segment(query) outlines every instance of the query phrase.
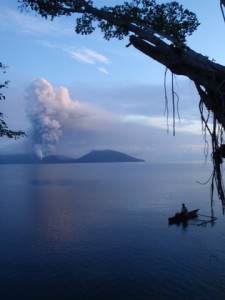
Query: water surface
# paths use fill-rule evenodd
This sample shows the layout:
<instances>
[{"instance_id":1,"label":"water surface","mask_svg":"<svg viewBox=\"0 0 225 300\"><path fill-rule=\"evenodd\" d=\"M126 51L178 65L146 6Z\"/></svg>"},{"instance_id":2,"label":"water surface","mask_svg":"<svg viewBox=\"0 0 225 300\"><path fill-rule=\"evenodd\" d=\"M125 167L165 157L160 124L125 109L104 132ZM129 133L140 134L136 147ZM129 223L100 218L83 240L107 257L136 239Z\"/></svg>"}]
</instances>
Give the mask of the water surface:
<instances>
[{"instance_id":1,"label":"water surface","mask_svg":"<svg viewBox=\"0 0 225 300\"><path fill-rule=\"evenodd\" d=\"M166 164L158 165L143 163L126 163L122 164L81 164L49 165L2 165L0 170L1 178L0 219L0 299L80 299L84 300L127 299L225 299L225 221L219 200L215 199L214 212L218 219L214 225L196 226L199 221L192 220L187 227L179 226L168 226L167 218L179 210L183 201L191 209L199 208L201 214L210 215L209 185L198 185L195 181L206 181L210 175L210 166L180 164L174 165Z\"/></svg>"}]
</instances>

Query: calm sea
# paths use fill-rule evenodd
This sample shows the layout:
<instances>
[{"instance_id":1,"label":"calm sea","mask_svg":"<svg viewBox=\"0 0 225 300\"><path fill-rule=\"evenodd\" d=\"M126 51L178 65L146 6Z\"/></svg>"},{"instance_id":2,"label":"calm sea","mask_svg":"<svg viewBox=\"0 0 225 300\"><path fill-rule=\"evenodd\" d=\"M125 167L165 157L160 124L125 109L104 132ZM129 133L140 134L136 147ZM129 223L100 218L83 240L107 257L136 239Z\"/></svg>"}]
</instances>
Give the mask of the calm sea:
<instances>
[{"instance_id":1,"label":"calm sea","mask_svg":"<svg viewBox=\"0 0 225 300\"><path fill-rule=\"evenodd\" d=\"M123 164L76 164L54 165L1 165L0 174L0 299L44 299L109 300L180 299L225 299L225 218L220 201L215 196L214 211L217 221L213 224L198 226L198 220L190 221L188 226L168 226L168 218L179 210L183 202L191 209L200 208L200 214L210 215L210 185L200 185L195 181L207 181L211 174L211 166L180 164L169 164L125 163ZM203 220L208 217L198 217Z\"/></svg>"}]
</instances>

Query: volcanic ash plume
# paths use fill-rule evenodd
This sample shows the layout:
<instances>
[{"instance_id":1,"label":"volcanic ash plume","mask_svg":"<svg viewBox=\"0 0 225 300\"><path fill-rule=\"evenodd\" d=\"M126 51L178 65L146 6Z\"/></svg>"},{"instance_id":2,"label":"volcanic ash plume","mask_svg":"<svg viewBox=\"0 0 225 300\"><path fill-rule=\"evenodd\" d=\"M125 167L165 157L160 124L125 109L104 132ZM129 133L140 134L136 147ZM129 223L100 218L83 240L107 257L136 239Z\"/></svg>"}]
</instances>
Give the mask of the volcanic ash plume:
<instances>
[{"instance_id":1,"label":"volcanic ash plume","mask_svg":"<svg viewBox=\"0 0 225 300\"><path fill-rule=\"evenodd\" d=\"M33 145L36 152L40 159L47 155L51 155L56 153L56 148L62 134L69 130L71 132L88 132L99 131L106 127L105 124L109 124L115 121L115 116L109 112L94 106L88 103L80 103L82 102L72 100L67 89L63 87L55 89L46 79L38 79L32 83L28 91L28 100L29 102L28 115L30 119L32 127L32 131L31 136Z\"/></svg>"},{"instance_id":2,"label":"volcanic ash plume","mask_svg":"<svg viewBox=\"0 0 225 300\"><path fill-rule=\"evenodd\" d=\"M33 82L29 90L29 95L28 93L30 107L28 110L28 114L32 124L32 133L31 133L33 145L37 155L42 159L45 155L51 155L56 153L56 146L62 133L60 121L58 117L58 113L56 109L57 95L52 86L44 79L40 79Z\"/></svg>"}]
</instances>

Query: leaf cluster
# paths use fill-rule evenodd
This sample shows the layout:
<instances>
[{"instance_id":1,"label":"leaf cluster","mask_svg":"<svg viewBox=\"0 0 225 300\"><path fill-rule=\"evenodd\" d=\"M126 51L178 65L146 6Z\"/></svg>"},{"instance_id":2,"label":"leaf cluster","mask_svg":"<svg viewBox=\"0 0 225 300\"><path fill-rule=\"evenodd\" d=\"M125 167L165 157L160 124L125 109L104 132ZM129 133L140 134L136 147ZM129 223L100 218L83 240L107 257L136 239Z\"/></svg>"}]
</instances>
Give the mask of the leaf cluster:
<instances>
[{"instance_id":1,"label":"leaf cluster","mask_svg":"<svg viewBox=\"0 0 225 300\"><path fill-rule=\"evenodd\" d=\"M29 9L30 9L39 14L43 17L47 19L50 15L52 19L55 17L60 15L60 13L62 6L62 1L46 0L18 0L19 6L21 10L29 11ZM64 1L65 3L71 1Z\"/></svg>"},{"instance_id":2,"label":"leaf cluster","mask_svg":"<svg viewBox=\"0 0 225 300\"><path fill-rule=\"evenodd\" d=\"M5 137L17 139L18 138L26 135L25 132L24 132L20 130L18 131L14 131L9 129L7 124L5 121L4 113L0 112L0 137L7 136ZM2 83L0 83L0 89L7 88L9 83L9 81L5 81ZM4 75L5 72L6 74L6 70L7 66L6 66L0 62L0 68ZM5 96L1 91L0 94L0 100L5 100Z\"/></svg>"},{"instance_id":3,"label":"leaf cluster","mask_svg":"<svg viewBox=\"0 0 225 300\"><path fill-rule=\"evenodd\" d=\"M29 11L30 9L43 17L47 19L49 16L51 19L55 19L54 18L62 15L69 16L72 14L70 13L79 12L84 12L84 5L93 5L92 1L80 0L70 0L66 1L60 0L18 0L20 10L23 11Z\"/></svg>"},{"instance_id":4,"label":"leaf cluster","mask_svg":"<svg viewBox=\"0 0 225 300\"><path fill-rule=\"evenodd\" d=\"M122 39L130 33L134 27L149 32L165 37L174 43L185 43L187 36L192 34L197 28L199 23L195 14L186 9L176 1L172 1L167 3L157 4L155 0L139 0L125 1L122 5L108 6L104 6L99 9L95 8L92 1L84 0L69 0L65 1L61 0L19 0L21 10L27 10L29 8L45 18L49 17L52 18L63 15L69 16L73 13L81 13L82 15L76 19L76 24L75 29L76 33L86 35L91 34L96 28L100 28L106 41L112 38Z\"/></svg>"},{"instance_id":5,"label":"leaf cluster","mask_svg":"<svg viewBox=\"0 0 225 300\"><path fill-rule=\"evenodd\" d=\"M5 88L7 88L9 83L9 81L5 81L2 83L0 83L0 89ZM2 72L5 73L6 73L6 70L7 66L3 65L0 61L0 69L2 69ZM5 96L0 92L0 100L5 100Z\"/></svg>"},{"instance_id":6,"label":"leaf cluster","mask_svg":"<svg viewBox=\"0 0 225 300\"><path fill-rule=\"evenodd\" d=\"M116 25L108 21L93 17L93 15L87 14L83 15L78 21L76 29L76 32L84 34L89 33L87 29L93 28L93 21L99 20L98 26L104 34L104 38L108 40L114 38L122 39L129 34L128 24L132 24L147 32L150 31L166 37L169 39L175 40L180 43L185 41L187 36L192 34L197 28L199 24L195 14L186 9L184 9L182 5L175 1L163 4L157 4L155 0L134 0L130 2L126 2L122 5L117 5L114 7L103 7L102 10L109 13L119 20L121 25Z\"/></svg>"}]
</instances>

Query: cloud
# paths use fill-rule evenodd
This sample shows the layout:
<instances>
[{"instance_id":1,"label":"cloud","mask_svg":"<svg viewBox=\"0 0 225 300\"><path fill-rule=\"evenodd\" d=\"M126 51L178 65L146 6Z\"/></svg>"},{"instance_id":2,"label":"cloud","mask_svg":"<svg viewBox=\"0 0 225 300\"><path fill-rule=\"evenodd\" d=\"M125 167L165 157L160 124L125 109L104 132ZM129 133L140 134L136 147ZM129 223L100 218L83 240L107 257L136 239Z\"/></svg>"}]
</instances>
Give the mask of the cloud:
<instances>
[{"instance_id":1,"label":"cloud","mask_svg":"<svg viewBox=\"0 0 225 300\"><path fill-rule=\"evenodd\" d=\"M5 30L16 32L22 34L36 36L58 36L67 35L73 31L61 26L59 22L55 19L54 23L50 21L44 20L40 17L25 13L20 13L19 11L7 8L2 7L0 13L0 26L1 30L7 31Z\"/></svg>"},{"instance_id":2,"label":"cloud","mask_svg":"<svg viewBox=\"0 0 225 300\"><path fill-rule=\"evenodd\" d=\"M94 103L106 106L109 109L120 113L124 115L160 117L166 124L165 109L165 94L163 84L140 83L129 81L124 82L115 82L96 85L91 85L91 83L85 83L85 87L82 85L76 87L76 93L79 93L82 97L91 99ZM179 86L179 90L175 90L179 96L179 111L181 120L199 120L200 118L198 106L199 97L189 80L182 80L178 82ZM169 102L169 117L172 117L172 102L168 94ZM70 90L74 90L72 86ZM150 77L149 81L151 81ZM178 120L177 124L179 124Z\"/></svg>"},{"instance_id":3,"label":"cloud","mask_svg":"<svg viewBox=\"0 0 225 300\"><path fill-rule=\"evenodd\" d=\"M86 48L76 49L68 47L66 47L65 46L64 51L70 54L72 58L85 63L92 64L101 63L108 64L110 61L107 57L90 49Z\"/></svg>"},{"instance_id":4,"label":"cloud","mask_svg":"<svg viewBox=\"0 0 225 300\"><path fill-rule=\"evenodd\" d=\"M108 83L100 86L87 84L78 86L76 86L76 94L85 99L91 99L92 103L106 107L109 110L121 115L124 123L133 123L142 125L148 127L161 129L166 133L168 129L172 134L173 128L172 107L169 107L169 113L168 120L165 114L165 99L164 90L162 85L158 85L144 84L132 82L124 83L117 83L113 82L113 84ZM179 91L178 91L180 99L179 106L179 112L180 120L176 113L175 126L176 132L198 135L202 135L202 128L198 106L198 96L189 81L181 81L179 85ZM169 105L172 106L172 102L169 98ZM70 89L73 93L73 88Z\"/></svg>"},{"instance_id":5,"label":"cloud","mask_svg":"<svg viewBox=\"0 0 225 300\"><path fill-rule=\"evenodd\" d=\"M105 68L101 67L97 67L97 70L104 74L108 74L108 72Z\"/></svg>"},{"instance_id":6,"label":"cloud","mask_svg":"<svg viewBox=\"0 0 225 300\"><path fill-rule=\"evenodd\" d=\"M36 149L40 156L54 154L56 151L57 146L61 138L65 131L69 131L72 133L91 133L104 131L107 127L111 127L113 123L118 122L120 117L108 111L95 106L89 103L81 102L80 101L71 99L68 89L64 87L55 88L45 79L38 79L32 83L28 90L27 98L28 104L28 115L32 125L32 132L31 134L33 147Z\"/></svg>"},{"instance_id":7,"label":"cloud","mask_svg":"<svg viewBox=\"0 0 225 300\"><path fill-rule=\"evenodd\" d=\"M38 39L34 42L46 48L55 49L55 48L58 49L56 48L60 49L62 47L52 42L44 40L38 40Z\"/></svg>"},{"instance_id":8,"label":"cloud","mask_svg":"<svg viewBox=\"0 0 225 300\"><path fill-rule=\"evenodd\" d=\"M81 62L87 63L90 64L95 64L95 62L92 57L89 56L84 53L82 53L82 52L78 50L79 51L71 50L67 50L67 51L71 56L72 58Z\"/></svg>"},{"instance_id":9,"label":"cloud","mask_svg":"<svg viewBox=\"0 0 225 300\"><path fill-rule=\"evenodd\" d=\"M170 132L174 131L173 130L173 120L172 118L168 118L159 116L150 117L143 115L126 115L123 120L125 122L130 122L140 124L154 128L158 128ZM176 119L175 122L175 133L188 133L200 136L202 133L201 129L202 127L201 121L199 120Z\"/></svg>"},{"instance_id":10,"label":"cloud","mask_svg":"<svg viewBox=\"0 0 225 300\"><path fill-rule=\"evenodd\" d=\"M117 86L113 88L104 86L98 88L101 90L92 89L87 85L83 85L76 83L70 91L64 86L55 87L50 82L45 79L38 79L31 83L27 92L27 111L30 123L30 132L27 131L29 137L26 140L32 145L32 149L40 156L57 153L77 157L83 155L93 149L112 149L124 152L134 156L152 161L173 161L193 159L199 159L204 161L204 140L197 133L201 134L201 126L198 130L198 124L196 119L181 119L181 122L176 124L176 136L167 133L166 117L163 116L163 108L154 111L154 113L147 109L147 104L154 102L154 105L163 106L155 95L157 95L156 89L151 95L152 101L146 88L146 94L140 90L139 95L143 95L143 98L132 97L131 91L134 84L127 85L127 90L120 87L116 92ZM125 97L127 97L126 109L121 109L120 105L124 105ZM2 147L1 152L5 151L7 145L5 143ZM130 99L131 107L128 106L129 102L128 92ZM21 139L16 145L23 142ZM16 148L12 146L9 151ZM30 147L25 149L30 152ZM119 94L119 98L114 96Z\"/></svg>"},{"instance_id":11,"label":"cloud","mask_svg":"<svg viewBox=\"0 0 225 300\"><path fill-rule=\"evenodd\" d=\"M90 49L85 48L77 49L57 44L53 42L42 40L36 40L35 42L40 45L46 48L54 49L58 49L65 52L70 55L71 58L84 63L88 64L95 65L99 63L108 64L110 63L110 60L105 56ZM107 69L103 67L97 65L96 69L100 72L104 74L108 74L109 73Z\"/></svg>"},{"instance_id":12,"label":"cloud","mask_svg":"<svg viewBox=\"0 0 225 300\"><path fill-rule=\"evenodd\" d=\"M102 63L107 64L109 63L109 59L103 55L92 50L87 48L84 48L83 50L85 54L89 57L92 57L94 60Z\"/></svg>"}]
</instances>

